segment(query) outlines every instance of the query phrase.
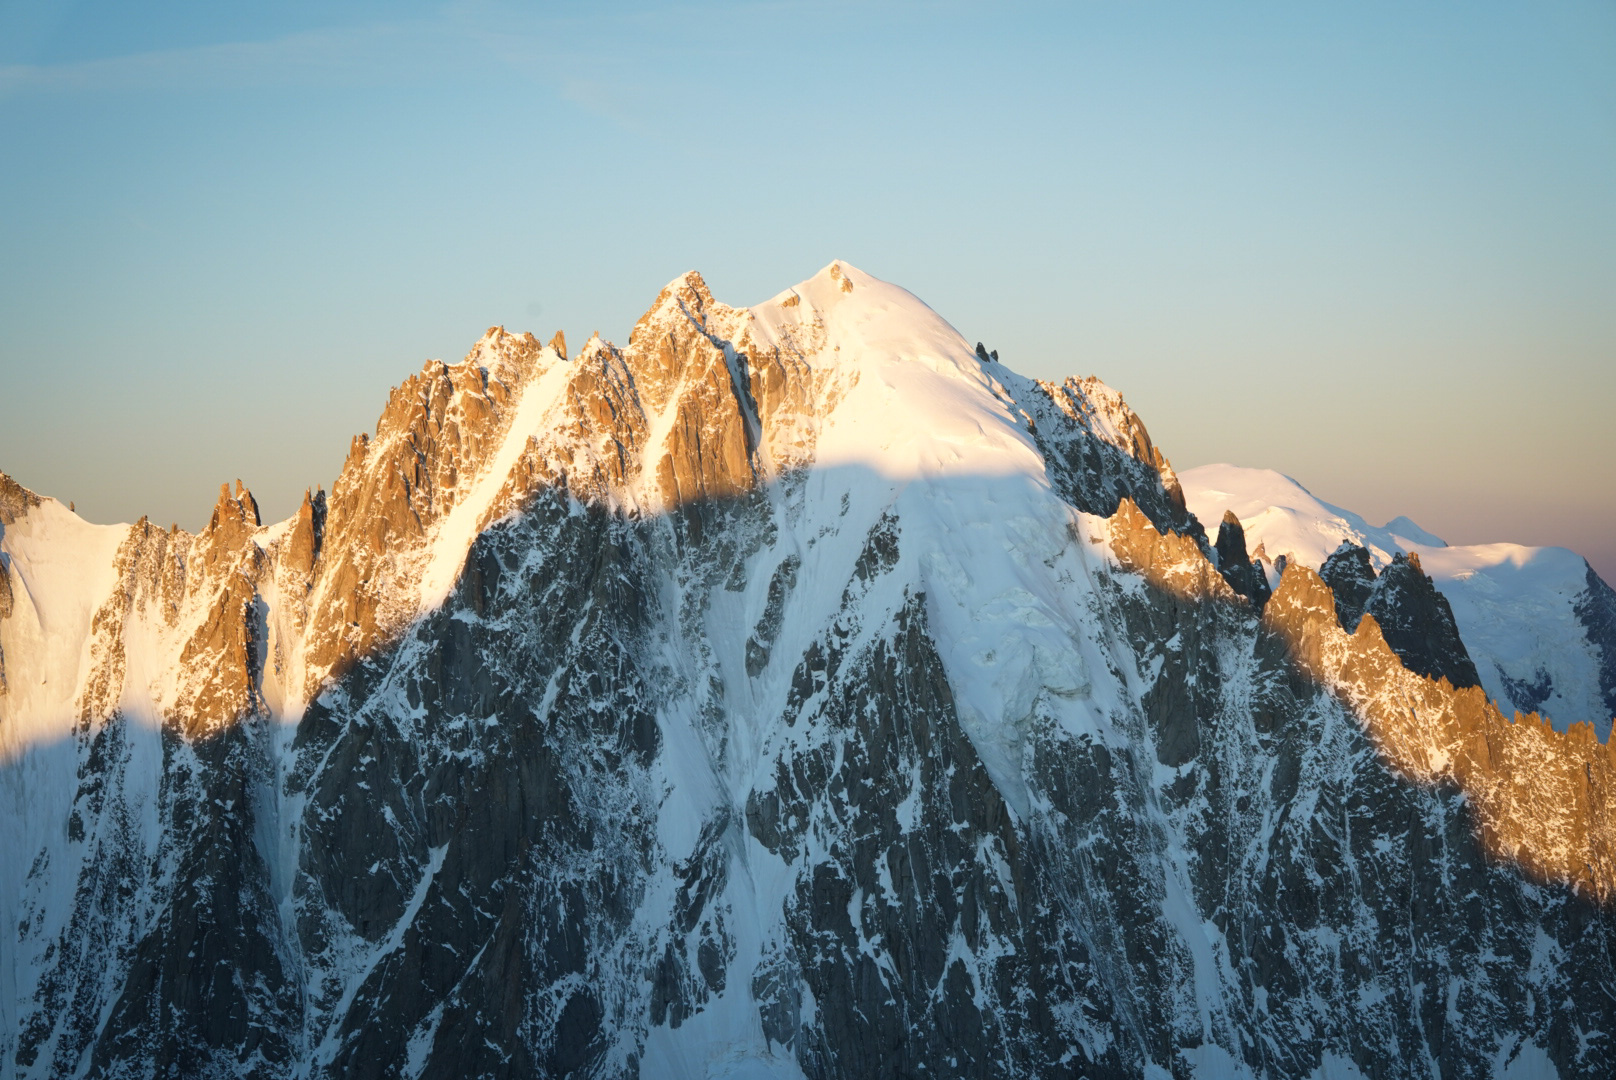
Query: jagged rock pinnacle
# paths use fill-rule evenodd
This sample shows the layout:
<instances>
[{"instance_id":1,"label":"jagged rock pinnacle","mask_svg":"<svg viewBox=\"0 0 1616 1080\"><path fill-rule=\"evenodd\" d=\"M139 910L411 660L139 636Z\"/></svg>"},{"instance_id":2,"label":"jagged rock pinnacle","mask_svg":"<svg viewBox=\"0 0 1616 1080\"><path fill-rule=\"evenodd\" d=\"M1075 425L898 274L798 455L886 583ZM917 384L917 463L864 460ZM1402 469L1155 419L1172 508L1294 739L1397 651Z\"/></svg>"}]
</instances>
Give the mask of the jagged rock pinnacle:
<instances>
[{"instance_id":1,"label":"jagged rock pinnacle","mask_svg":"<svg viewBox=\"0 0 1616 1080\"><path fill-rule=\"evenodd\" d=\"M1355 631L1368 603L1376 582L1376 577L1367 548L1345 541L1325 561L1319 572L1321 578L1332 590L1339 623L1347 634Z\"/></svg>"},{"instance_id":2,"label":"jagged rock pinnacle","mask_svg":"<svg viewBox=\"0 0 1616 1080\"><path fill-rule=\"evenodd\" d=\"M1234 591L1260 607L1267 601L1269 592L1266 576L1260 564L1247 554L1244 530L1238 517L1231 511L1226 511L1220 524L1214 547L1219 572Z\"/></svg>"},{"instance_id":3,"label":"jagged rock pinnacle","mask_svg":"<svg viewBox=\"0 0 1616 1080\"><path fill-rule=\"evenodd\" d=\"M1422 569L1416 553L1398 553L1381 574L1363 611L1377 620L1387 643L1411 671L1433 678L1447 678L1452 685L1459 688L1478 686L1480 682L1476 668L1461 638L1450 605Z\"/></svg>"}]
</instances>

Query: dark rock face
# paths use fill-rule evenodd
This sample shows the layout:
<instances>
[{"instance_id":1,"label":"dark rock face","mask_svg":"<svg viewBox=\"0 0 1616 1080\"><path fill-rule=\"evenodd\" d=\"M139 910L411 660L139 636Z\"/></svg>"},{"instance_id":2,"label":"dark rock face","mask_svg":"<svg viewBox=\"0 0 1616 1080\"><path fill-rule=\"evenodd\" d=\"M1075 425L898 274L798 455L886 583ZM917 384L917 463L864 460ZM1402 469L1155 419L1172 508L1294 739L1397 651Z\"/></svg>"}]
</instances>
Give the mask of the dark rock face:
<instances>
[{"instance_id":1,"label":"dark rock face","mask_svg":"<svg viewBox=\"0 0 1616 1080\"><path fill-rule=\"evenodd\" d=\"M1214 547L1215 558L1219 572L1234 591L1250 600L1259 608L1267 601L1270 592L1265 572L1260 563L1248 556L1244 530L1237 516L1227 510L1220 524Z\"/></svg>"},{"instance_id":2,"label":"dark rock face","mask_svg":"<svg viewBox=\"0 0 1616 1080\"><path fill-rule=\"evenodd\" d=\"M1549 699L1554 692L1552 677L1545 671L1539 669L1531 679L1514 679L1499 668L1498 675L1510 700L1519 711L1526 712L1535 712L1543 702Z\"/></svg>"},{"instance_id":3,"label":"dark rock face","mask_svg":"<svg viewBox=\"0 0 1616 1080\"><path fill-rule=\"evenodd\" d=\"M700 900L701 875L714 869L697 854L683 873L698 893L679 910L663 910L661 929L636 924L651 866L665 857L656 840L653 764L659 741L651 691L635 661L634 646L646 628L646 597L635 582L647 556L633 534L600 513L574 515L553 498L535 507L521 528L487 534L475 550L451 609L425 622L391 653L365 665L309 712L297 734L298 759L308 765L292 783L309 794L292 897L310 985L308 1024L316 1063L331 1076L396 1076L415 1046L420 1076L571 1075L641 1029L650 1013L673 1019L710 993L699 964L683 965L686 945L725 941ZM370 957L357 988L345 982L354 954Z\"/></svg>"},{"instance_id":4,"label":"dark rock face","mask_svg":"<svg viewBox=\"0 0 1616 1080\"><path fill-rule=\"evenodd\" d=\"M1574 611L1587 630L1589 640L1600 649L1599 685L1606 712L1616 718L1616 592L1589 566L1587 570L1587 588L1575 600Z\"/></svg>"},{"instance_id":5,"label":"dark rock face","mask_svg":"<svg viewBox=\"0 0 1616 1080\"><path fill-rule=\"evenodd\" d=\"M817 1023L778 1025L770 1037L791 1047L810 1074L846 1076L1024 1073L1048 1069L1056 1060L1046 1039L1025 1036L1049 1029L1046 1002L1024 994L1044 976L1028 954L996 955L993 942L1025 938L1027 912L991 867L997 860L1019 863L1018 840L1004 805L956 721L945 675L927 635L922 602L912 597L900 612L890 638L862 650L835 634L798 667L797 680L806 688L824 682L798 720L826 737L776 762L772 788L753 792L747 807L748 827L757 839L796 868L795 885L784 904L785 937L769 970L765 1007L784 1018L807 991L818 1004ZM830 842L828 857L810 855L817 834ZM934 1039L912 1039L915 1030L934 1031ZM866 946L875 940L891 944L878 952ZM910 806L919 823L902 819Z\"/></svg>"},{"instance_id":6,"label":"dark rock face","mask_svg":"<svg viewBox=\"0 0 1616 1080\"><path fill-rule=\"evenodd\" d=\"M160 1075L271 1074L293 1062L295 1024L302 1012L302 990L285 967L287 951L270 890L269 874L252 836L259 821L251 806L263 773L262 748L253 745L256 730L238 727L210 740L187 744L174 734L164 733L165 787L158 796L170 816L164 836L171 842L172 877L164 883L164 908L128 955L125 982L91 1054L91 1073L117 1076L135 1062L150 1062Z\"/></svg>"},{"instance_id":7,"label":"dark rock face","mask_svg":"<svg viewBox=\"0 0 1616 1080\"><path fill-rule=\"evenodd\" d=\"M72 802L68 840L84 854L84 864L57 947L47 951L33 1010L21 1017L12 1052L20 1075L64 1076L87 1066L90 1075L283 1075L292 1064L302 991L286 970L287 951L271 893L272 880L255 840L266 768L260 726L236 727L203 741L186 741L176 731L152 732L120 716L80 743L79 788ZM26 941L47 921L49 854L42 854L28 875L19 940ZM159 829L153 834L139 819L147 807L156 811Z\"/></svg>"},{"instance_id":8,"label":"dark rock face","mask_svg":"<svg viewBox=\"0 0 1616 1080\"><path fill-rule=\"evenodd\" d=\"M9 560L4 555L0 555L0 621L10 616L14 607L14 602L10 577ZM0 648L0 697L7 693L4 651Z\"/></svg>"},{"instance_id":9,"label":"dark rock face","mask_svg":"<svg viewBox=\"0 0 1616 1080\"><path fill-rule=\"evenodd\" d=\"M1187 510L1181 489L1168 461L1152 441L1142 421L1115 392L1096 379L1070 379L1059 385L1019 379L995 364L995 370L1018 387L1015 405L1024 411L1055 488L1068 503L1084 512L1110 517L1123 499L1131 500L1159 529L1179 532L1205 547L1205 529Z\"/></svg>"},{"instance_id":10,"label":"dark rock face","mask_svg":"<svg viewBox=\"0 0 1616 1080\"><path fill-rule=\"evenodd\" d=\"M1332 590L1339 624L1348 633L1355 631L1362 616L1367 608L1376 583L1376 576L1367 549L1344 541L1341 546L1326 559L1319 572L1321 577Z\"/></svg>"},{"instance_id":11,"label":"dark rock face","mask_svg":"<svg viewBox=\"0 0 1616 1080\"><path fill-rule=\"evenodd\" d=\"M1363 612L1375 617L1387 642L1410 670L1435 678L1446 678L1456 687L1480 686L1480 678L1460 636L1449 603L1422 569L1416 555L1399 553L1379 576Z\"/></svg>"},{"instance_id":12,"label":"dark rock face","mask_svg":"<svg viewBox=\"0 0 1616 1080\"><path fill-rule=\"evenodd\" d=\"M1222 1003L1247 1067L1260 1076L1310 1076L1331 1044L1353 1049L1328 1051L1369 1075L1402 1075L1408 1061L1429 1061L1440 1075L1493 1075L1493 1052L1480 1047L1501 1027L1529 1028L1563 1075L1591 1075L1575 1041L1577 1026L1547 1004L1544 988L1522 978L1541 928L1569 964L1554 976L1576 998L1605 961L1572 956L1616 927L1609 911L1561 893L1524 928L1520 917L1545 894L1486 857L1456 791L1407 785L1387 769L1350 712L1296 673L1279 642L1232 609L1218 613L1157 598L1118 598L1134 640L1164 660L1158 688L1194 687L1200 693L1152 723L1158 748L1183 740L1172 728L1195 723L1198 748L1161 792L1170 834L1183 849L1196 907L1216 928L1217 953L1226 949L1232 990ZM1220 644L1249 634L1250 653L1232 664ZM1485 942L1495 939L1512 961L1496 970ZM1374 999L1371 1009L1336 1009L1325 1002ZM1145 643L1176 640L1178 649Z\"/></svg>"}]
</instances>

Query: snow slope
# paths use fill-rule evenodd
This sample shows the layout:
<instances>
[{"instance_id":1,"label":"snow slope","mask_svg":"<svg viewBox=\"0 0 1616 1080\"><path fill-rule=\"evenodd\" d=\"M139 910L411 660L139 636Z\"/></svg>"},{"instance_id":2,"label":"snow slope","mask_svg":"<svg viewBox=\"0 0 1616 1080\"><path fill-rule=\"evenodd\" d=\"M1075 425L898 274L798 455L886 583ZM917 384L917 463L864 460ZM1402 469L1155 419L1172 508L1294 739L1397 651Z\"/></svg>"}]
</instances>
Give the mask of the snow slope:
<instances>
[{"instance_id":1,"label":"snow slope","mask_svg":"<svg viewBox=\"0 0 1616 1080\"><path fill-rule=\"evenodd\" d=\"M1270 562L1284 554L1316 569L1344 541L1367 547L1377 569L1386 565L1397 552L1444 546L1444 542L1416 526L1404 516L1377 528L1358 515L1318 499L1292 478L1272 470L1213 464L1179 472L1180 480L1191 511L1212 531L1227 510L1239 516L1251 551L1262 545Z\"/></svg>"},{"instance_id":2,"label":"snow slope","mask_svg":"<svg viewBox=\"0 0 1616 1080\"><path fill-rule=\"evenodd\" d=\"M55 499L44 499L17 522L0 528L0 549L10 562L15 611L0 627L0 649L13 658L8 693L9 722L0 729L0 761L14 755L19 748L64 734L76 717L77 696L90 667L91 621L117 582L115 556L129 529L123 525L96 525L85 521Z\"/></svg>"}]
</instances>

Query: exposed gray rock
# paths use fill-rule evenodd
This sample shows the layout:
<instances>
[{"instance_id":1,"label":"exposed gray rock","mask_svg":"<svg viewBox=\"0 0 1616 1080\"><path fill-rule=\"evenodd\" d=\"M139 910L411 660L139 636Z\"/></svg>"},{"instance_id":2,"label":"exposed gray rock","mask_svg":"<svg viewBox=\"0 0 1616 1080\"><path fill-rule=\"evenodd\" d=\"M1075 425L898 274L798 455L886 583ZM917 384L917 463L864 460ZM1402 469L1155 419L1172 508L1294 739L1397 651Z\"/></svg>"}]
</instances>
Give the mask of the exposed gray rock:
<instances>
[{"instance_id":1,"label":"exposed gray rock","mask_svg":"<svg viewBox=\"0 0 1616 1080\"><path fill-rule=\"evenodd\" d=\"M1374 615L1386 640L1409 669L1434 678L1446 678L1456 687L1479 686L1480 678L1460 636L1449 603L1423 571L1416 554L1398 553L1377 579L1363 613Z\"/></svg>"},{"instance_id":2,"label":"exposed gray rock","mask_svg":"<svg viewBox=\"0 0 1616 1080\"><path fill-rule=\"evenodd\" d=\"M1318 573L1333 592L1337 616L1342 629L1349 633L1354 632L1368 605L1376 583L1376 576L1366 547L1345 542L1325 560Z\"/></svg>"},{"instance_id":3,"label":"exposed gray rock","mask_svg":"<svg viewBox=\"0 0 1616 1080\"><path fill-rule=\"evenodd\" d=\"M1270 591L1266 576L1260 562L1248 556L1244 531L1238 517L1231 511L1226 511L1220 524L1214 547L1215 560L1220 574L1235 592L1249 599L1259 608L1267 601Z\"/></svg>"},{"instance_id":4,"label":"exposed gray rock","mask_svg":"<svg viewBox=\"0 0 1616 1080\"><path fill-rule=\"evenodd\" d=\"M1599 686L1607 714L1616 718L1616 593L1589 565L1587 569L1587 588L1575 600L1574 611L1587 630L1589 641L1596 645L1600 652L1599 671Z\"/></svg>"}]
</instances>

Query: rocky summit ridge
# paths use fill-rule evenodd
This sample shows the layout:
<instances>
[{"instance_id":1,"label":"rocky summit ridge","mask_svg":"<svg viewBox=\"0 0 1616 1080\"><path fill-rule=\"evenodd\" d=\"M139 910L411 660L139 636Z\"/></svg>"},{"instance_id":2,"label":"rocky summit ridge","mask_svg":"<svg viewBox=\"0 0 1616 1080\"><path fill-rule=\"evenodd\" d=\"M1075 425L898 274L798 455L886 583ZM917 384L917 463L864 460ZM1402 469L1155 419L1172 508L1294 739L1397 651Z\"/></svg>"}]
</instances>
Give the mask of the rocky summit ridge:
<instances>
[{"instance_id":1,"label":"rocky summit ridge","mask_svg":"<svg viewBox=\"0 0 1616 1080\"><path fill-rule=\"evenodd\" d=\"M665 287L621 347L594 336L579 349L492 327L456 365L433 360L391 392L372 435L357 436L330 492L310 491L290 520L265 525L245 485L225 486L203 531L91 524L0 474L0 1057L10 1076L1531 1076L1608 1077L1615 1069L1616 760L1594 727L1501 708L1517 659L1469 630L1472 606L1420 552L1344 547L1276 569L1264 520L1224 511L1210 539L1178 475L1120 395L1097 379L1026 380L905 291L839 262L762 304L732 309L691 272ZM1555 667L1553 702L1604 700L1603 628L1616 608L1591 582L1568 609L1587 631L1588 668Z\"/></svg>"}]
</instances>

